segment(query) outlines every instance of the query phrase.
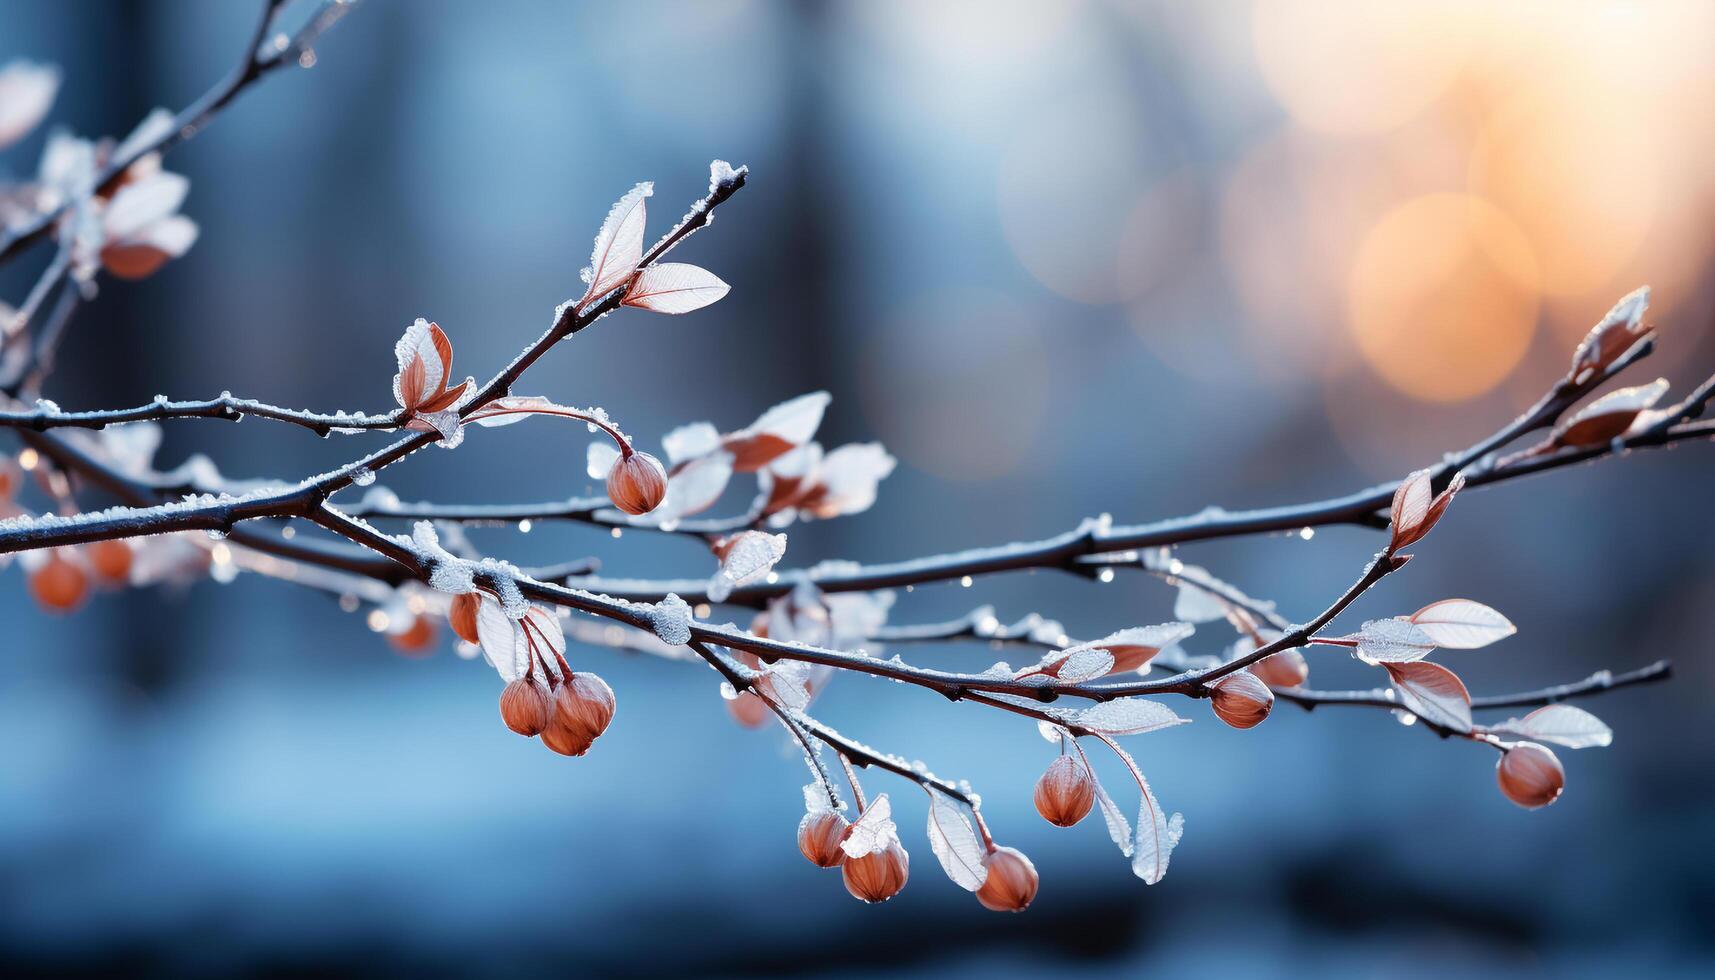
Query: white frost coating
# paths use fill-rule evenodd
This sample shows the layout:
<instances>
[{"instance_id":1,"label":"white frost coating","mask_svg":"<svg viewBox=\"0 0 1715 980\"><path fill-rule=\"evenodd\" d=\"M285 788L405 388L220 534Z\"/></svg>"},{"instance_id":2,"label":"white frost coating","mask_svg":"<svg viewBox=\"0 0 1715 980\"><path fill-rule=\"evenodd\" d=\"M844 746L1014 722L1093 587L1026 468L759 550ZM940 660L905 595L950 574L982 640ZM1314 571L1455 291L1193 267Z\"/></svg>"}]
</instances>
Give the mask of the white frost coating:
<instances>
[{"instance_id":1,"label":"white frost coating","mask_svg":"<svg viewBox=\"0 0 1715 980\"><path fill-rule=\"evenodd\" d=\"M1622 388L1608 393L1581 409L1558 427L1563 432L1584 421L1612 414L1634 414L1651 407L1669 391L1669 382L1662 377L1649 384Z\"/></svg>"},{"instance_id":2,"label":"white frost coating","mask_svg":"<svg viewBox=\"0 0 1715 980\"><path fill-rule=\"evenodd\" d=\"M481 567L494 581L507 616L513 619L522 619L529 610L530 605L523 595L514 576L514 569L509 565L488 559L481 563Z\"/></svg>"},{"instance_id":3,"label":"white frost coating","mask_svg":"<svg viewBox=\"0 0 1715 980\"><path fill-rule=\"evenodd\" d=\"M982 887L989 872L984 861L985 849L957 801L941 792L929 790L930 802L927 823L927 834L932 851L951 880L960 887L973 892Z\"/></svg>"},{"instance_id":4,"label":"white frost coating","mask_svg":"<svg viewBox=\"0 0 1715 980\"><path fill-rule=\"evenodd\" d=\"M1063 683L1076 684L1105 675L1114 668L1115 661L1113 655L1103 648L1080 650L1065 658L1059 666L1057 676Z\"/></svg>"},{"instance_id":5,"label":"white frost coating","mask_svg":"<svg viewBox=\"0 0 1715 980\"><path fill-rule=\"evenodd\" d=\"M748 166L741 166L735 169L726 160L714 159L710 165L710 175L709 194L714 194L722 187L731 183L740 175L748 174Z\"/></svg>"},{"instance_id":6,"label":"white frost coating","mask_svg":"<svg viewBox=\"0 0 1715 980\"><path fill-rule=\"evenodd\" d=\"M651 622L654 632L663 642L677 646L686 645L692 638L691 624L692 618L690 606L675 593L668 596L651 607Z\"/></svg>"},{"instance_id":7,"label":"white frost coating","mask_svg":"<svg viewBox=\"0 0 1715 980\"><path fill-rule=\"evenodd\" d=\"M676 464L700 457L714 451L721 446L721 438L719 432L713 424L703 421L680 426L667 433L662 439L662 446L670 465Z\"/></svg>"},{"instance_id":8,"label":"white frost coating","mask_svg":"<svg viewBox=\"0 0 1715 980\"><path fill-rule=\"evenodd\" d=\"M1605 327L1624 323L1630 331L1636 332L1649 305L1651 294L1651 287L1645 284L1623 297L1606 315L1596 329L1600 330Z\"/></svg>"},{"instance_id":9,"label":"white frost coating","mask_svg":"<svg viewBox=\"0 0 1715 980\"><path fill-rule=\"evenodd\" d=\"M891 818L891 805L887 793L882 793L875 798L848 830L847 835L840 845L849 858L859 858L883 850L899 842L896 825Z\"/></svg>"},{"instance_id":10,"label":"white frost coating","mask_svg":"<svg viewBox=\"0 0 1715 980\"><path fill-rule=\"evenodd\" d=\"M1370 664L1411 662L1420 660L1434 650L1437 644L1429 634L1408 619L1392 618L1364 622L1356 636L1355 656Z\"/></svg>"},{"instance_id":11,"label":"white frost coating","mask_svg":"<svg viewBox=\"0 0 1715 980\"><path fill-rule=\"evenodd\" d=\"M770 534L758 531L743 531L732 541L719 569L711 579L707 591L709 599L714 602L724 602L735 587L749 584L762 578L784 557L787 545L786 534Z\"/></svg>"},{"instance_id":12,"label":"white frost coating","mask_svg":"<svg viewBox=\"0 0 1715 980\"><path fill-rule=\"evenodd\" d=\"M376 478L376 474L373 470L366 467L362 467L352 472L350 475L351 482L355 485L361 487L366 487L374 484Z\"/></svg>"},{"instance_id":13,"label":"white frost coating","mask_svg":"<svg viewBox=\"0 0 1715 980\"><path fill-rule=\"evenodd\" d=\"M1179 716L1163 703L1142 698L1126 698L1101 703L1076 711L1055 710L1054 716L1067 724L1115 736L1141 734L1187 723L1191 720Z\"/></svg>"},{"instance_id":14,"label":"white frost coating","mask_svg":"<svg viewBox=\"0 0 1715 980\"><path fill-rule=\"evenodd\" d=\"M832 811L833 807L831 803L828 788L822 784L818 776L817 780L805 785L803 789L807 816Z\"/></svg>"}]
</instances>

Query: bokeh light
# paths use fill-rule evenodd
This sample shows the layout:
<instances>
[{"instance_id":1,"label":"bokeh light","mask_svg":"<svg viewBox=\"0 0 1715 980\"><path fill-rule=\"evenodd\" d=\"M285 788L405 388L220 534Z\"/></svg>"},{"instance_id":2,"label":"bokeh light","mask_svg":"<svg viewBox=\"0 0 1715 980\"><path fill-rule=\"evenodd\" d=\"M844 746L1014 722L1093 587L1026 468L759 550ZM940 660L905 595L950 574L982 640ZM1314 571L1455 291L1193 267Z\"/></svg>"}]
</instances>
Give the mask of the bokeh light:
<instances>
[{"instance_id":1,"label":"bokeh light","mask_svg":"<svg viewBox=\"0 0 1715 980\"><path fill-rule=\"evenodd\" d=\"M1350 290L1350 324L1367 363L1399 390L1426 400L1459 401L1491 390L1516 366L1530 343L1539 306L1536 263L1527 238L1501 210L1470 195L1438 194L1417 198L1388 213L1370 232L1354 258Z\"/></svg>"}]
</instances>

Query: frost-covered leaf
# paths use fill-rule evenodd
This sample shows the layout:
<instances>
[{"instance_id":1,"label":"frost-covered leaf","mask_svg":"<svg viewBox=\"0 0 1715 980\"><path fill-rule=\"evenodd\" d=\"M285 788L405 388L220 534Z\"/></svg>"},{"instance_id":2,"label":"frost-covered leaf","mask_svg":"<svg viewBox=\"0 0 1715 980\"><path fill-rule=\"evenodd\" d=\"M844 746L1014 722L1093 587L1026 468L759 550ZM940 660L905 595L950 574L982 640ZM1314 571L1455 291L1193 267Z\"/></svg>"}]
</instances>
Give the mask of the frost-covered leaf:
<instances>
[{"instance_id":1,"label":"frost-covered leaf","mask_svg":"<svg viewBox=\"0 0 1715 980\"><path fill-rule=\"evenodd\" d=\"M724 452L711 454L692 461L669 476L666 495L662 503L648 516L663 524L703 511L712 506L722 495L732 475L731 455Z\"/></svg>"},{"instance_id":2,"label":"frost-covered leaf","mask_svg":"<svg viewBox=\"0 0 1715 980\"><path fill-rule=\"evenodd\" d=\"M1055 716L1070 725L1115 736L1142 734L1186 723L1190 720L1182 718L1163 703L1143 698L1124 698L1099 703L1083 709L1056 711Z\"/></svg>"},{"instance_id":3,"label":"frost-covered leaf","mask_svg":"<svg viewBox=\"0 0 1715 980\"><path fill-rule=\"evenodd\" d=\"M1665 379L1658 379L1648 384L1617 389L1605 395L1581 409L1557 428L1554 439L1559 445L1584 446L1604 444L1625 433L1640 413L1654 406L1668 392L1669 382Z\"/></svg>"},{"instance_id":4,"label":"frost-covered leaf","mask_svg":"<svg viewBox=\"0 0 1715 980\"><path fill-rule=\"evenodd\" d=\"M1161 649L1192 635L1196 629L1190 622L1172 622L1164 624L1124 629L1100 639L1070 647L1058 654L1045 658L1045 662L1057 662L1084 650L1099 649L1108 651L1114 658L1113 672L1137 671L1149 663Z\"/></svg>"},{"instance_id":5,"label":"frost-covered leaf","mask_svg":"<svg viewBox=\"0 0 1715 980\"><path fill-rule=\"evenodd\" d=\"M1398 541L1411 535L1426 519L1432 500L1431 486L1432 476L1429 470L1419 470L1410 474L1397 488L1393 500L1391 518L1394 539Z\"/></svg>"},{"instance_id":6,"label":"frost-covered leaf","mask_svg":"<svg viewBox=\"0 0 1715 980\"><path fill-rule=\"evenodd\" d=\"M928 789L930 800L927 825L927 834L932 851L951 880L960 887L975 892L987 879L987 867L984 861L985 850L965 813L962 805L947 795Z\"/></svg>"},{"instance_id":7,"label":"frost-covered leaf","mask_svg":"<svg viewBox=\"0 0 1715 980\"><path fill-rule=\"evenodd\" d=\"M899 840L895 823L891 818L891 804L885 792L875 798L852 825L840 846L849 858L859 858L885 849Z\"/></svg>"},{"instance_id":8,"label":"frost-covered leaf","mask_svg":"<svg viewBox=\"0 0 1715 980\"><path fill-rule=\"evenodd\" d=\"M1426 606L1410 616L1409 621L1425 634L1435 646L1452 649L1470 649L1482 647L1516 633L1516 627L1499 612L1483 604L1468 599L1447 599Z\"/></svg>"},{"instance_id":9,"label":"frost-covered leaf","mask_svg":"<svg viewBox=\"0 0 1715 980\"><path fill-rule=\"evenodd\" d=\"M1192 623L1202 623L1222 620L1227 614L1227 604L1221 599L1208 591L1181 580L1177 592L1173 612L1174 618Z\"/></svg>"},{"instance_id":10,"label":"frost-covered leaf","mask_svg":"<svg viewBox=\"0 0 1715 980\"><path fill-rule=\"evenodd\" d=\"M127 184L114 195L103 216L105 231L110 238L123 238L136 234L147 226L177 212L188 194L190 183L183 175L162 171L143 180Z\"/></svg>"},{"instance_id":11,"label":"frost-covered leaf","mask_svg":"<svg viewBox=\"0 0 1715 980\"><path fill-rule=\"evenodd\" d=\"M801 511L820 519L860 513L872 506L877 496L879 482L892 473L897 462L879 442L841 446L824 457L809 489L794 503Z\"/></svg>"},{"instance_id":12,"label":"frost-covered leaf","mask_svg":"<svg viewBox=\"0 0 1715 980\"><path fill-rule=\"evenodd\" d=\"M1103 816L1109 835L1125 857L1134 857L1134 840L1131 824L1101 783L1099 779L1094 779L1095 795ZM1094 778L1094 769L1090 770Z\"/></svg>"},{"instance_id":13,"label":"frost-covered leaf","mask_svg":"<svg viewBox=\"0 0 1715 980\"><path fill-rule=\"evenodd\" d=\"M657 263L640 272L625 295L623 304L665 314L681 314L693 311L714 303L726 295L730 287L711 272L700 267L683 263Z\"/></svg>"},{"instance_id":14,"label":"frost-covered leaf","mask_svg":"<svg viewBox=\"0 0 1715 980\"><path fill-rule=\"evenodd\" d=\"M1552 704L1533 711L1522 718L1511 718L1488 729L1492 732L1516 735L1537 741L1550 742L1574 749L1609 746L1612 741L1612 730L1598 718L1583 709L1567 704Z\"/></svg>"},{"instance_id":15,"label":"frost-covered leaf","mask_svg":"<svg viewBox=\"0 0 1715 980\"><path fill-rule=\"evenodd\" d=\"M619 450L609 441L591 442L587 451L587 472L592 480L605 480L619 456Z\"/></svg>"},{"instance_id":16,"label":"frost-covered leaf","mask_svg":"<svg viewBox=\"0 0 1715 980\"><path fill-rule=\"evenodd\" d=\"M653 185L648 181L636 185L611 208L595 240L589 266L584 272L589 286L580 302L580 306L602 296L623 284L636 270L641 260L646 220L645 199L652 195Z\"/></svg>"},{"instance_id":17,"label":"frost-covered leaf","mask_svg":"<svg viewBox=\"0 0 1715 980\"><path fill-rule=\"evenodd\" d=\"M408 412L415 412L430 397L440 392L450 372L452 353L450 341L438 326L423 318L417 318L396 343L397 372L393 380L393 394L398 404Z\"/></svg>"},{"instance_id":18,"label":"frost-covered leaf","mask_svg":"<svg viewBox=\"0 0 1715 980\"><path fill-rule=\"evenodd\" d=\"M707 422L695 422L675 428L663 437L662 444L670 466L703 456L721 447L721 437L715 426Z\"/></svg>"},{"instance_id":19,"label":"frost-covered leaf","mask_svg":"<svg viewBox=\"0 0 1715 980\"><path fill-rule=\"evenodd\" d=\"M762 579L784 556L787 545L787 535L748 530L736 535L724 542L720 568L711 579L708 589L708 597L715 602L724 602L734 588Z\"/></svg>"},{"instance_id":20,"label":"frost-covered leaf","mask_svg":"<svg viewBox=\"0 0 1715 980\"><path fill-rule=\"evenodd\" d=\"M1392 618L1364 622L1356 636L1357 645L1355 651L1359 658L1371 664L1408 662L1420 660L1434 650L1438 644L1431 635L1408 619Z\"/></svg>"},{"instance_id":21,"label":"frost-covered leaf","mask_svg":"<svg viewBox=\"0 0 1715 980\"><path fill-rule=\"evenodd\" d=\"M721 437L724 447L735 456L735 471L752 472L759 470L809 442L820 425L831 397L826 391L817 391L788 400L769 408L749 427Z\"/></svg>"},{"instance_id":22,"label":"frost-covered leaf","mask_svg":"<svg viewBox=\"0 0 1715 980\"><path fill-rule=\"evenodd\" d=\"M1574 353L1572 371L1574 380L1581 382L1608 365L1629 349L1647 332L1643 320L1651 295L1650 287L1645 285L1624 296L1583 339Z\"/></svg>"},{"instance_id":23,"label":"frost-covered leaf","mask_svg":"<svg viewBox=\"0 0 1715 980\"><path fill-rule=\"evenodd\" d=\"M765 693L777 704L786 709L800 711L808 708L812 698L812 671L817 668L795 661L782 661L766 668L764 678L758 683L765 689Z\"/></svg>"},{"instance_id":24,"label":"frost-covered leaf","mask_svg":"<svg viewBox=\"0 0 1715 980\"><path fill-rule=\"evenodd\" d=\"M30 133L47 115L57 94L62 75L57 67L18 60L9 62L0 71L0 150L8 147Z\"/></svg>"},{"instance_id":25,"label":"frost-covered leaf","mask_svg":"<svg viewBox=\"0 0 1715 980\"><path fill-rule=\"evenodd\" d=\"M1114 663L1114 656L1105 649L1094 648L1080 650L1068 656L1058 664L1057 677L1064 683L1075 684L1103 676L1112 670Z\"/></svg>"},{"instance_id":26,"label":"frost-covered leaf","mask_svg":"<svg viewBox=\"0 0 1715 980\"><path fill-rule=\"evenodd\" d=\"M1453 672L1437 664L1425 661L1403 663L1384 663L1403 707L1427 721L1458 732L1470 732L1473 726L1469 694L1464 684Z\"/></svg>"},{"instance_id":27,"label":"frost-covered leaf","mask_svg":"<svg viewBox=\"0 0 1715 980\"><path fill-rule=\"evenodd\" d=\"M1140 791L1140 807L1130 854L1134 873L1148 884L1158 883L1165 875L1171 854L1182 834L1183 820L1181 815L1176 813L1169 816L1160 806L1136 762L1125 750L1115 746L1110 746L1121 758L1137 778Z\"/></svg>"},{"instance_id":28,"label":"frost-covered leaf","mask_svg":"<svg viewBox=\"0 0 1715 980\"><path fill-rule=\"evenodd\" d=\"M559 404L543 396L505 396L493 400L470 412L466 417L467 422L486 427L497 427L509 425L523 420L531 415L546 415L584 420L594 417L605 419L605 413L600 409L584 409Z\"/></svg>"}]
</instances>

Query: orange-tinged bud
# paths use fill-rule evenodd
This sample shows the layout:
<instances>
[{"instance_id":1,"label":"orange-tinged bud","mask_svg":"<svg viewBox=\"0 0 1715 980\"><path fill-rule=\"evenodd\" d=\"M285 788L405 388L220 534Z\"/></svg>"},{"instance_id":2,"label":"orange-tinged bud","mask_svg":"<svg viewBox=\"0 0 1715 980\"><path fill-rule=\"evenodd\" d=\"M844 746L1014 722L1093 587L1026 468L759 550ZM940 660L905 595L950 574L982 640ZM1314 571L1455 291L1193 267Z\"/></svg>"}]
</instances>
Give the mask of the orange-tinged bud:
<instances>
[{"instance_id":1,"label":"orange-tinged bud","mask_svg":"<svg viewBox=\"0 0 1715 980\"><path fill-rule=\"evenodd\" d=\"M900 843L894 842L884 849L856 858L846 857L841 866L843 879L849 893L865 903L878 903L890 899L901 891L908 880L909 866L908 854Z\"/></svg>"},{"instance_id":2,"label":"orange-tinged bud","mask_svg":"<svg viewBox=\"0 0 1715 980\"><path fill-rule=\"evenodd\" d=\"M562 723L555 716L542 731L540 736L543 743L554 752L567 756L576 757L584 755L593 743L594 739L581 729L575 729Z\"/></svg>"},{"instance_id":3,"label":"orange-tinged bud","mask_svg":"<svg viewBox=\"0 0 1715 980\"><path fill-rule=\"evenodd\" d=\"M560 686L554 698L554 722L593 741L605 731L612 719L616 704L612 690L598 675L586 672L573 672Z\"/></svg>"},{"instance_id":4,"label":"orange-tinged bud","mask_svg":"<svg viewBox=\"0 0 1715 980\"><path fill-rule=\"evenodd\" d=\"M1274 701L1273 693L1258 677L1247 670L1240 670L1212 682L1211 702L1216 715L1226 724L1239 729L1247 729L1256 726L1268 716Z\"/></svg>"},{"instance_id":5,"label":"orange-tinged bud","mask_svg":"<svg viewBox=\"0 0 1715 980\"><path fill-rule=\"evenodd\" d=\"M507 683L500 698L500 712L504 722L512 731L527 737L542 734L553 718L554 703L549 694L530 678L521 678Z\"/></svg>"},{"instance_id":6,"label":"orange-tinged bud","mask_svg":"<svg viewBox=\"0 0 1715 980\"><path fill-rule=\"evenodd\" d=\"M849 827L849 822L840 814L830 809L805 814L798 828L798 845L801 852L811 863L821 868L830 868L838 866L844 861L845 855L840 845Z\"/></svg>"},{"instance_id":7,"label":"orange-tinged bud","mask_svg":"<svg viewBox=\"0 0 1715 980\"><path fill-rule=\"evenodd\" d=\"M1039 877L1030 860L1022 852L1010 847L998 847L987 856L985 863L988 872L984 884L974 893L984 907L994 911L1020 912L1028 907L1038 891Z\"/></svg>"},{"instance_id":8,"label":"orange-tinged bud","mask_svg":"<svg viewBox=\"0 0 1715 980\"><path fill-rule=\"evenodd\" d=\"M1506 751L1497 764L1497 779L1500 789L1507 798L1519 806L1528 809L1537 809L1553 803L1564 789L1565 777L1561 763L1551 750L1537 743L1523 742Z\"/></svg>"},{"instance_id":9,"label":"orange-tinged bud","mask_svg":"<svg viewBox=\"0 0 1715 980\"><path fill-rule=\"evenodd\" d=\"M1062 755L1054 760L1036 784L1034 797L1036 807L1045 820L1058 827L1072 827L1091 811L1094 801L1095 783L1093 775L1082 760L1074 756Z\"/></svg>"},{"instance_id":10,"label":"orange-tinged bud","mask_svg":"<svg viewBox=\"0 0 1715 980\"><path fill-rule=\"evenodd\" d=\"M462 639L473 644L481 644L476 625L480 597L476 592L455 595L451 602L448 614L449 623L454 632Z\"/></svg>"},{"instance_id":11,"label":"orange-tinged bud","mask_svg":"<svg viewBox=\"0 0 1715 980\"><path fill-rule=\"evenodd\" d=\"M1255 675L1271 687L1298 687L1307 681L1309 671L1307 661L1299 650L1285 650L1268 657L1248 668Z\"/></svg>"},{"instance_id":12,"label":"orange-tinged bud","mask_svg":"<svg viewBox=\"0 0 1715 980\"><path fill-rule=\"evenodd\" d=\"M425 616L415 616L410 626L402 632L388 634L389 643L399 652L409 656L422 656L431 651L436 638L436 630L434 624Z\"/></svg>"},{"instance_id":13,"label":"orange-tinged bud","mask_svg":"<svg viewBox=\"0 0 1715 980\"><path fill-rule=\"evenodd\" d=\"M29 588L36 601L45 609L52 612L69 612L80 606L88 594L88 576L79 564L54 553L29 576Z\"/></svg>"},{"instance_id":14,"label":"orange-tinged bud","mask_svg":"<svg viewBox=\"0 0 1715 980\"><path fill-rule=\"evenodd\" d=\"M121 540L106 540L92 543L84 550L93 571L103 581L110 584L123 584L128 581L134 553L129 543Z\"/></svg>"},{"instance_id":15,"label":"orange-tinged bud","mask_svg":"<svg viewBox=\"0 0 1715 980\"><path fill-rule=\"evenodd\" d=\"M660 504L666 493L667 481L665 470L654 456L642 452L632 452L616 461L608 474L606 484L608 496L617 508L628 514L639 515L652 511Z\"/></svg>"}]
</instances>

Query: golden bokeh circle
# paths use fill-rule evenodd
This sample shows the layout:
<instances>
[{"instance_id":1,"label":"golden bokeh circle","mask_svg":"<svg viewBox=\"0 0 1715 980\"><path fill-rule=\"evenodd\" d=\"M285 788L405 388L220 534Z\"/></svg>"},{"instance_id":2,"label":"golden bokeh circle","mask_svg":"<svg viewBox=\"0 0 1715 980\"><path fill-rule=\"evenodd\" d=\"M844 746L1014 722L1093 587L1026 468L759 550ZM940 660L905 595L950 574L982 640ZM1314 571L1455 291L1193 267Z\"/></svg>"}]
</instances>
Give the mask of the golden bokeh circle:
<instances>
[{"instance_id":1,"label":"golden bokeh circle","mask_svg":"<svg viewBox=\"0 0 1715 980\"><path fill-rule=\"evenodd\" d=\"M1353 259L1348 288L1348 325L1367 364L1393 388L1422 401L1463 401L1498 386L1525 356L1535 330L1540 303L1537 263L1529 239L1506 214L1485 200L1468 194L1438 193L1414 198L1384 215L1369 232Z\"/></svg>"}]
</instances>

